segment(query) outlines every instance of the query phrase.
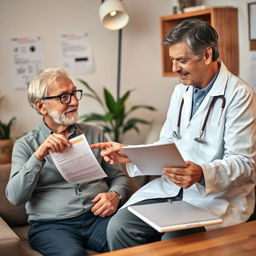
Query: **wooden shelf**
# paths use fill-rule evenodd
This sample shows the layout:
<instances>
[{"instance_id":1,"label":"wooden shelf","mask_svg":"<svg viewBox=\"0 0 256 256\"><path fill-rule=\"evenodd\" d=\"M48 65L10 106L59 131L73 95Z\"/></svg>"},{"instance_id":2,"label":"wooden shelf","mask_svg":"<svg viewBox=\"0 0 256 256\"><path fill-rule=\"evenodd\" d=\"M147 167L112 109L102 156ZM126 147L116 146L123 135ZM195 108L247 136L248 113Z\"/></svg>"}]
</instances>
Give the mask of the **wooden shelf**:
<instances>
[{"instance_id":1,"label":"wooden shelf","mask_svg":"<svg viewBox=\"0 0 256 256\"><path fill-rule=\"evenodd\" d=\"M227 67L233 74L238 75L239 73L239 57L238 34L238 29L237 8L229 7L223 7L219 8L209 8L202 10L191 12L160 17L161 25L161 41L168 32L174 27L185 19L194 18L207 21L215 28L218 33L219 37L219 51L220 55L219 59L222 60ZM171 61L169 57L169 45L163 45L162 48L163 74L163 76L176 76L177 74L172 72L172 65Z\"/></svg>"}]
</instances>

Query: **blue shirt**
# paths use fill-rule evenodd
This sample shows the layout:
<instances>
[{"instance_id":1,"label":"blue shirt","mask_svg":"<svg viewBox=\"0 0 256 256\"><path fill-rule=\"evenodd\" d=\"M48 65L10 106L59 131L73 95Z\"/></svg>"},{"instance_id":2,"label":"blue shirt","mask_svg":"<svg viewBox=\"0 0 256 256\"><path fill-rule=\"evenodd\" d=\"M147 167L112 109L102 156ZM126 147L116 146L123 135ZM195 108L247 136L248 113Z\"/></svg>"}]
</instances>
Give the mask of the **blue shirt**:
<instances>
[{"instance_id":1,"label":"blue shirt","mask_svg":"<svg viewBox=\"0 0 256 256\"><path fill-rule=\"evenodd\" d=\"M201 89L201 90L196 87L193 86L192 103L192 107L190 119L191 119L197 110L200 106L206 96L212 87L219 73L219 70L214 76L210 82L205 88Z\"/></svg>"}]
</instances>

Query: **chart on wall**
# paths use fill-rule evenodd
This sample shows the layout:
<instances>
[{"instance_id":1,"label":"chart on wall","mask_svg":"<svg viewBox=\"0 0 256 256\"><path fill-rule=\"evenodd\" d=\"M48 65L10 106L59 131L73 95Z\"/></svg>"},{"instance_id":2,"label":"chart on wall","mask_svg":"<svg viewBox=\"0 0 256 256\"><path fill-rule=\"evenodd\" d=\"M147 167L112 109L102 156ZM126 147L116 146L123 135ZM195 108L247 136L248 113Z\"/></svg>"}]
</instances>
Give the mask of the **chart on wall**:
<instances>
[{"instance_id":1,"label":"chart on wall","mask_svg":"<svg viewBox=\"0 0 256 256\"><path fill-rule=\"evenodd\" d=\"M35 75L39 70L44 68L44 62L42 46L42 38L39 36L22 36L18 37L13 37L11 40L11 50L12 58L11 62L12 66L12 84L15 89L26 89L30 81Z\"/></svg>"},{"instance_id":2,"label":"chart on wall","mask_svg":"<svg viewBox=\"0 0 256 256\"><path fill-rule=\"evenodd\" d=\"M251 51L250 54L249 69L248 80L250 84L253 88L256 93L256 72L255 74L256 66L256 53L255 51Z\"/></svg>"},{"instance_id":3,"label":"chart on wall","mask_svg":"<svg viewBox=\"0 0 256 256\"><path fill-rule=\"evenodd\" d=\"M82 74L91 73L94 71L94 67L92 55L92 49L89 38L87 33L67 33L61 35L60 42L60 46L61 66L67 69L70 73L75 74Z\"/></svg>"}]
</instances>

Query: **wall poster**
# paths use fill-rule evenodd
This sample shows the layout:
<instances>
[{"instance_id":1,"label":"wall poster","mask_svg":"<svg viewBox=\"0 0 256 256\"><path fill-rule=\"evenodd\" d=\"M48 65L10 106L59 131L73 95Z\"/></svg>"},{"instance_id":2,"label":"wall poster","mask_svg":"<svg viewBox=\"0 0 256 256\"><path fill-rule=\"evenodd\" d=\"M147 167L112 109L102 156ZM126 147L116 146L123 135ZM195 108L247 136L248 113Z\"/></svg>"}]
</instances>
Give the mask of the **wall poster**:
<instances>
[{"instance_id":1,"label":"wall poster","mask_svg":"<svg viewBox=\"0 0 256 256\"><path fill-rule=\"evenodd\" d=\"M11 39L12 67L12 77L13 87L16 89L26 89L30 81L35 75L39 70L44 68L44 64L42 46L42 38L39 36L23 36L19 37L15 37Z\"/></svg>"},{"instance_id":2,"label":"wall poster","mask_svg":"<svg viewBox=\"0 0 256 256\"><path fill-rule=\"evenodd\" d=\"M82 74L91 73L95 70L94 69L91 46L89 40L88 34L86 33L69 33L61 35L61 42L60 40L61 48L61 66L62 66L67 69L70 73L75 74Z\"/></svg>"}]
</instances>

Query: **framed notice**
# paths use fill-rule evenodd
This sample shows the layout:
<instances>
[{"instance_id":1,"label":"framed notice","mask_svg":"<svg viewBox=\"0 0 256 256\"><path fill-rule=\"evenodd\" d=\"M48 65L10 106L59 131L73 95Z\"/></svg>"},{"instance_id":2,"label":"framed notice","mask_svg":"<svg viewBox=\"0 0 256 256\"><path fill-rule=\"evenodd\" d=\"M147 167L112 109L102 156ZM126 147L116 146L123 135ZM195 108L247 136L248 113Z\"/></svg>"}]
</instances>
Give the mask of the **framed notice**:
<instances>
[{"instance_id":1,"label":"framed notice","mask_svg":"<svg viewBox=\"0 0 256 256\"><path fill-rule=\"evenodd\" d=\"M256 2L252 2L254 3L248 3L248 15L249 21L248 19L249 29L249 34L250 46L250 50L256 50Z\"/></svg>"},{"instance_id":2,"label":"framed notice","mask_svg":"<svg viewBox=\"0 0 256 256\"><path fill-rule=\"evenodd\" d=\"M249 25L249 39L252 40L256 40L256 2L252 3L249 3L248 5L248 9Z\"/></svg>"}]
</instances>

